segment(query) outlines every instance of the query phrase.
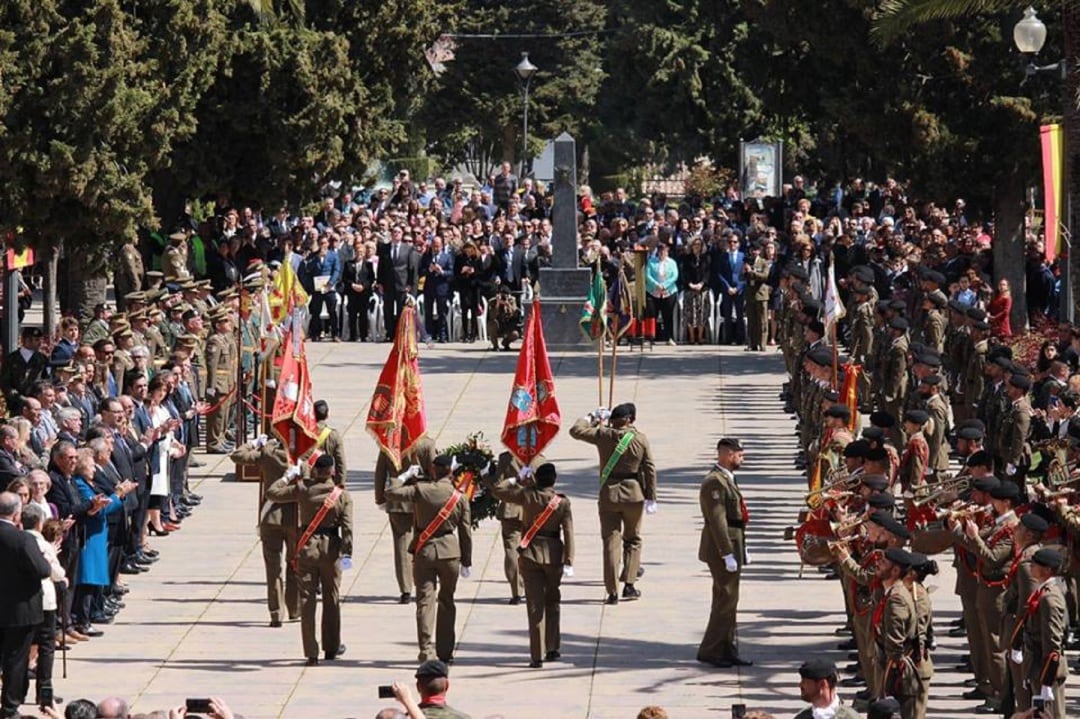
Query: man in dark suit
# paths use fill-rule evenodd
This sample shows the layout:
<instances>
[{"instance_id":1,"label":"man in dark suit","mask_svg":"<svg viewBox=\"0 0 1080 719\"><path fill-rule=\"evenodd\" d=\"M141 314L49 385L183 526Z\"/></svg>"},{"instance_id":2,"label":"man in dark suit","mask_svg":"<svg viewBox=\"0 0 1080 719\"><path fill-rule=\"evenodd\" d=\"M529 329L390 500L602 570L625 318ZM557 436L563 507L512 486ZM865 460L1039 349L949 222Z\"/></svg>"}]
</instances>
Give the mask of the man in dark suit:
<instances>
[{"instance_id":1,"label":"man in dark suit","mask_svg":"<svg viewBox=\"0 0 1080 719\"><path fill-rule=\"evenodd\" d=\"M18 430L10 425L1 425L0 430L0 484L6 487L13 479L25 476L28 472L28 468L15 457L14 452L18 444Z\"/></svg>"},{"instance_id":2,"label":"man in dark suit","mask_svg":"<svg viewBox=\"0 0 1080 719\"><path fill-rule=\"evenodd\" d=\"M507 286L514 295L516 300L520 301L523 277L525 273L524 252L521 247L517 245L515 235L511 232L506 232L503 236L502 248L497 253L500 266L501 278L501 284Z\"/></svg>"},{"instance_id":3,"label":"man in dark suit","mask_svg":"<svg viewBox=\"0 0 1080 719\"><path fill-rule=\"evenodd\" d=\"M382 290L384 306L384 319L387 333L386 341L392 341L396 331L397 320L404 306L406 295L412 292L416 284L418 263L414 257L414 249L410 244L402 242L403 232L399 226L391 230L391 242L379 245L378 282Z\"/></svg>"},{"instance_id":4,"label":"man in dark suit","mask_svg":"<svg viewBox=\"0 0 1080 719\"><path fill-rule=\"evenodd\" d=\"M118 568L125 573L132 573L131 563L149 564L156 560L156 555L146 555L141 547L142 531L145 526L149 495L149 486L146 459L150 447L157 435L152 429L142 436L141 440L125 435L121 423L125 413L120 400L109 398L101 404L101 429L112 436L111 463L122 480L132 480L137 490L124 495L125 511L130 518L127 535L123 539L126 557Z\"/></svg>"},{"instance_id":5,"label":"man in dark suit","mask_svg":"<svg viewBox=\"0 0 1080 719\"><path fill-rule=\"evenodd\" d=\"M744 272L745 256L740 249L739 235L732 230L725 230L722 236L722 242L710 249L710 262L711 272L710 285L715 300L720 302L723 321L721 344L743 344L745 340L744 307L746 282Z\"/></svg>"},{"instance_id":6,"label":"man in dark suit","mask_svg":"<svg viewBox=\"0 0 1080 719\"><path fill-rule=\"evenodd\" d=\"M429 337L441 343L448 342L447 314L452 293L454 258L449 248L445 246L441 237L436 235L420 260L420 272L424 279L425 328Z\"/></svg>"},{"instance_id":7,"label":"man in dark suit","mask_svg":"<svg viewBox=\"0 0 1080 719\"><path fill-rule=\"evenodd\" d=\"M19 709L26 696L28 662L34 627L44 620L42 604L42 580L51 576L50 567L32 535L23 532L16 522L21 513L22 503L17 494L3 491L0 495L0 566L4 566L4 580L0 586L0 664L2 668L3 689L0 695L0 718L20 716Z\"/></svg>"},{"instance_id":8,"label":"man in dark suit","mask_svg":"<svg viewBox=\"0 0 1080 719\"><path fill-rule=\"evenodd\" d=\"M348 324L351 341L365 341L369 332L368 306L374 290L375 279L375 270L371 260L371 252L361 239L357 237L353 245L353 257L345 263L342 282L348 299Z\"/></svg>"},{"instance_id":9,"label":"man in dark suit","mask_svg":"<svg viewBox=\"0 0 1080 719\"><path fill-rule=\"evenodd\" d=\"M49 358L40 351L44 338L43 330L38 327L23 327L21 337L21 347L5 357L0 375L0 386L9 400L27 394L31 386L37 381L43 379L47 376L49 365Z\"/></svg>"}]
</instances>

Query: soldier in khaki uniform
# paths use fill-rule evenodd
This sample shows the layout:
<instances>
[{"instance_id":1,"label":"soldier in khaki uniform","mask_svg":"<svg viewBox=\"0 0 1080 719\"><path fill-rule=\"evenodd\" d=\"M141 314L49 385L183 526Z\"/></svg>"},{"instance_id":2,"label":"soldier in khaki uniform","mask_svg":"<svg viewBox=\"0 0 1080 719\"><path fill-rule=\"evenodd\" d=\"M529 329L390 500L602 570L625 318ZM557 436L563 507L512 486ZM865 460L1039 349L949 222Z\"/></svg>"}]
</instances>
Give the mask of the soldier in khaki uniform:
<instances>
[{"instance_id":1,"label":"soldier in khaki uniform","mask_svg":"<svg viewBox=\"0 0 1080 719\"><path fill-rule=\"evenodd\" d=\"M1040 698L1045 704L1041 716L1056 719L1066 719L1064 684L1068 673L1065 651L1065 635L1067 628L1067 606L1062 579L1056 575L1063 563L1064 556L1057 549L1041 548L1032 555L1031 571L1034 581L1038 583L1036 590L1025 600L1010 659L1021 662L1033 694L1033 702Z\"/></svg>"},{"instance_id":2,"label":"soldier in khaki uniform","mask_svg":"<svg viewBox=\"0 0 1080 719\"><path fill-rule=\"evenodd\" d=\"M1002 461L999 469L1003 469L1005 477L1020 486L1024 485L1029 456L1027 443L1031 424L1032 408L1027 395L1031 387L1031 378L1025 375L1012 374L1005 386L1005 391L1008 401L1002 420L1002 430L1001 443L998 448Z\"/></svg>"},{"instance_id":3,"label":"soldier in khaki uniform","mask_svg":"<svg viewBox=\"0 0 1080 719\"><path fill-rule=\"evenodd\" d=\"M900 702L902 719L915 719L920 683L915 655L918 650L918 613L911 593L902 580L912 565L912 557L908 552L897 548L888 548L878 563L877 576L883 588L882 609L878 622L874 627L874 635L880 650L879 657L879 686L875 695L881 697L892 696Z\"/></svg>"},{"instance_id":4,"label":"soldier in khaki uniform","mask_svg":"<svg viewBox=\"0 0 1080 719\"><path fill-rule=\"evenodd\" d=\"M908 321L902 317L894 317L889 324L889 344L884 354L880 374L874 378L881 385L883 409L896 417L902 417L905 398L908 390ZM898 426L894 431L891 438L896 446L902 444Z\"/></svg>"},{"instance_id":5,"label":"soldier in khaki uniform","mask_svg":"<svg viewBox=\"0 0 1080 719\"><path fill-rule=\"evenodd\" d=\"M1008 656L1014 632L1025 609L1024 603L1038 587L1031 570L1031 559L1041 547L1042 538L1049 527L1049 522L1032 511L1024 514L1013 535L1014 552L1006 577L1006 588L1002 598L1004 614L1001 630L1001 650ZM1016 711L1022 712L1031 708L1031 688L1027 683L1020 664L1008 660L1006 664Z\"/></svg>"},{"instance_id":6,"label":"soldier in khaki uniform","mask_svg":"<svg viewBox=\"0 0 1080 719\"><path fill-rule=\"evenodd\" d=\"M772 287L768 282L774 262L760 255L753 260L752 264L748 264L745 273L747 284L746 292L747 304L746 310L748 326L748 339L747 343L751 350L765 351L768 341L768 307L772 291Z\"/></svg>"},{"instance_id":7,"label":"soldier in khaki uniform","mask_svg":"<svg viewBox=\"0 0 1080 719\"><path fill-rule=\"evenodd\" d=\"M604 547L604 581L608 604L618 604L617 584L620 562L622 566L621 581L625 582L622 598L635 599L641 596L634 584L639 574L642 546L641 529L643 513L656 511L656 473L647 437L633 426L636 416L636 407L630 403L623 403L610 411L610 426L602 425L602 417L592 414L577 421L569 431L572 438L595 445L598 451L600 464L599 516Z\"/></svg>"},{"instance_id":8,"label":"soldier in khaki uniform","mask_svg":"<svg viewBox=\"0 0 1080 719\"><path fill-rule=\"evenodd\" d=\"M921 326L921 338L923 343L940 355L944 350L946 327L947 321L943 309L947 304L947 298L940 291L922 296L923 319Z\"/></svg>"},{"instance_id":9,"label":"soldier in khaki uniform","mask_svg":"<svg viewBox=\"0 0 1080 719\"><path fill-rule=\"evenodd\" d=\"M933 611L929 592L923 583L929 574L937 574L937 565L925 555L911 552L912 565L910 571L904 576L904 583L912 597L916 611L917 643L912 658L916 675L919 681L912 715L920 719L925 719L931 681L934 675L933 665L929 650L931 640Z\"/></svg>"},{"instance_id":10,"label":"soldier in khaki uniform","mask_svg":"<svg viewBox=\"0 0 1080 719\"><path fill-rule=\"evenodd\" d=\"M413 503L404 501L387 501L386 490L390 480L404 469L405 473L400 475L402 480L431 474L436 451L434 442L426 436L418 440L402 460L403 467L394 467L392 460L380 450L374 472L374 489L376 505L386 511L393 539L395 572L399 590L399 603L406 604L410 601L413 589L412 557L409 550L413 537Z\"/></svg>"},{"instance_id":11,"label":"soldier in khaki uniform","mask_svg":"<svg viewBox=\"0 0 1080 719\"><path fill-rule=\"evenodd\" d=\"M135 244L136 237L128 237L121 249L119 255L119 263L114 270L114 286L118 307L122 310L130 310L128 296L132 292L142 291L144 278L144 265L142 257Z\"/></svg>"},{"instance_id":12,"label":"soldier in khaki uniform","mask_svg":"<svg viewBox=\"0 0 1080 719\"><path fill-rule=\"evenodd\" d=\"M190 274L187 268L186 247L186 234L182 232L175 232L169 236L169 244L164 250L162 260L162 266L166 279L173 280L181 280L189 278Z\"/></svg>"},{"instance_id":13,"label":"soldier in khaki uniform","mask_svg":"<svg viewBox=\"0 0 1080 719\"><path fill-rule=\"evenodd\" d=\"M529 627L531 668L541 668L544 661L553 661L561 658L560 607L561 597L560 586L563 576L572 576L574 549L572 515L570 501L566 496L555 492L554 487L557 475L554 464L542 462L535 470L523 468L520 475L502 479L494 488L495 495L505 502L521 507L524 532L518 543L520 571L524 581Z\"/></svg>"},{"instance_id":14,"label":"soldier in khaki uniform","mask_svg":"<svg viewBox=\"0 0 1080 719\"><path fill-rule=\"evenodd\" d=\"M318 432L318 439L317 448L321 451L334 457L335 463L335 482L341 486L345 485L347 473L343 441L339 432L328 424L329 410L328 403L324 400L317 400L313 406Z\"/></svg>"},{"instance_id":15,"label":"soldier in khaki uniform","mask_svg":"<svg viewBox=\"0 0 1080 719\"><path fill-rule=\"evenodd\" d=\"M510 605L520 604L524 586L519 567L519 556L518 551L523 530L521 505L501 500L496 509L496 517L500 523L501 535L504 553L504 572L511 591ZM495 481L516 478L522 468L521 464L509 451L504 451L499 456L494 478L484 480L493 485ZM541 454L534 457L529 466L534 470L548 460Z\"/></svg>"},{"instance_id":16,"label":"soldier in khaki uniform","mask_svg":"<svg viewBox=\"0 0 1080 719\"><path fill-rule=\"evenodd\" d=\"M840 703L837 688L838 673L834 664L826 659L813 659L803 663L799 670L800 678L800 694L803 701L809 702L811 706L798 713L794 719L816 719L816 710L831 711L832 719L859 719L859 715L850 708Z\"/></svg>"},{"instance_id":17,"label":"soldier in khaki uniform","mask_svg":"<svg viewBox=\"0 0 1080 719\"><path fill-rule=\"evenodd\" d=\"M851 360L864 368L857 379L857 389L860 406L871 406L870 363L874 348L874 305L870 300L870 287L856 285L852 290L857 302L851 319L850 352Z\"/></svg>"},{"instance_id":18,"label":"soldier in khaki uniform","mask_svg":"<svg viewBox=\"0 0 1080 719\"><path fill-rule=\"evenodd\" d=\"M459 575L468 578L472 562L472 527L469 501L454 487L451 477L451 457L439 454L432 462L433 476L410 479L401 484L396 481L386 492L387 501L412 502L414 506L413 570L417 593L416 619L420 662L436 658L452 663L456 640L454 595Z\"/></svg>"},{"instance_id":19,"label":"soldier in khaki uniform","mask_svg":"<svg viewBox=\"0 0 1080 719\"><path fill-rule=\"evenodd\" d=\"M340 599L341 570L350 568L353 545L353 505L348 491L333 482L333 457L322 454L315 462L310 479L299 476L298 470L293 468L267 490L266 498L274 502L297 502L302 530L296 557L296 567L299 577L301 609L301 627L304 652L309 666L318 664L319 643L315 631L315 616L318 599L317 586L321 591L323 604L321 635L326 660L332 660L344 653L346 648L341 642Z\"/></svg>"},{"instance_id":20,"label":"soldier in khaki uniform","mask_svg":"<svg viewBox=\"0 0 1080 719\"><path fill-rule=\"evenodd\" d=\"M226 311L216 313L211 317L215 332L207 339L205 354L207 373L206 399L212 406L218 404L217 408L207 414L207 452L214 454L223 454L229 451L226 435L228 420L233 399L227 398L235 386L237 371L237 348L232 329L232 314Z\"/></svg>"},{"instance_id":21,"label":"soldier in khaki uniform","mask_svg":"<svg viewBox=\"0 0 1080 719\"><path fill-rule=\"evenodd\" d=\"M716 464L703 481L699 493L699 503L704 519L699 545L698 558L707 564L712 578L712 603L709 621L697 654L698 661L722 668L751 665L753 663L739 656L736 641L736 619L739 596L739 570L745 559L744 532L748 514L734 474L741 466L744 454L742 446L737 439L725 438L718 441Z\"/></svg>"},{"instance_id":22,"label":"soldier in khaki uniform","mask_svg":"<svg viewBox=\"0 0 1080 719\"><path fill-rule=\"evenodd\" d=\"M297 575L289 565L295 553L299 533L296 503L279 503L266 499L260 508L258 527L266 573L267 597L271 627L281 627L283 622L282 610L283 604L290 622L300 619L299 585ZM289 468L288 457L284 447L279 441L262 436L237 448L229 458L237 465L251 465L259 468L264 495L271 486L285 475ZM284 582L282 571L284 563Z\"/></svg>"},{"instance_id":23,"label":"soldier in khaki uniform","mask_svg":"<svg viewBox=\"0 0 1080 719\"><path fill-rule=\"evenodd\" d=\"M947 401L940 391L942 377L936 374L931 374L920 379L919 392L924 400L927 413L931 422L926 431L926 436L929 452L928 469L933 481L939 481L949 469L949 446L947 439L949 406Z\"/></svg>"}]
</instances>

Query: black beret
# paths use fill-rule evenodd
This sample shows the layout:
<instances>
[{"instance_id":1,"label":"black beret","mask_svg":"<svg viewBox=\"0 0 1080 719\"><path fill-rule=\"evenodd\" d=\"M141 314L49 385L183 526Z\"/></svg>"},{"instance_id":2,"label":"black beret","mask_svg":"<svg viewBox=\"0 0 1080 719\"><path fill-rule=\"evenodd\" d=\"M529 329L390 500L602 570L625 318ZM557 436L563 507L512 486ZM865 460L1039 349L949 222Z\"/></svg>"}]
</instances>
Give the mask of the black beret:
<instances>
[{"instance_id":1,"label":"black beret","mask_svg":"<svg viewBox=\"0 0 1080 719\"><path fill-rule=\"evenodd\" d=\"M823 304L817 300L812 298L808 298L802 301L802 312L807 315L813 317L817 315L823 308Z\"/></svg>"},{"instance_id":2,"label":"black beret","mask_svg":"<svg viewBox=\"0 0 1080 719\"><path fill-rule=\"evenodd\" d=\"M543 486L549 486L553 485L557 477L557 473L554 464L550 463L544 463L535 469L535 479L538 485Z\"/></svg>"},{"instance_id":3,"label":"black beret","mask_svg":"<svg viewBox=\"0 0 1080 719\"><path fill-rule=\"evenodd\" d=\"M875 276L872 268L865 265L859 265L852 269L851 274L861 282L869 284L874 282Z\"/></svg>"},{"instance_id":4,"label":"black beret","mask_svg":"<svg viewBox=\"0 0 1080 719\"><path fill-rule=\"evenodd\" d=\"M891 300L888 305L889 309L898 312L904 312L906 309L906 305L903 301L899 300Z\"/></svg>"},{"instance_id":5,"label":"black beret","mask_svg":"<svg viewBox=\"0 0 1080 719\"><path fill-rule=\"evenodd\" d=\"M891 719L901 711L901 705L897 699L890 697L884 699L876 700L869 705L868 710L867 719Z\"/></svg>"},{"instance_id":6,"label":"black beret","mask_svg":"<svg viewBox=\"0 0 1080 719\"><path fill-rule=\"evenodd\" d=\"M446 454L440 454L434 458L433 465L439 467L448 468L453 465L453 461L451 456Z\"/></svg>"},{"instance_id":7,"label":"black beret","mask_svg":"<svg viewBox=\"0 0 1080 719\"><path fill-rule=\"evenodd\" d=\"M878 447L876 448L872 448L866 452L866 461L876 463L885 462L888 458L888 452L882 447Z\"/></svg>"},{"instance_id":8,"label":"black beret","mask_svg":"<svg viewBox=\"0 0 1080 719\"><path fill-rule=\"evenodd\" d=\"M852 288L852 293L856 295L865 296L869 296L871 293L871 288L867 285L857 285Z\"/></svg>"},{"instance_id":9,"label":"black beret","mask_svg":"<svg viewBox=\"0 0 1080 719\"><path fill-rule=\"evenodd\" d=\"M890 328L903 331L907 331L909 328L909 324L907 320L903 317L898 316L893 318L890 322L889 325Z\"/></svg>"},{"instance_id":10,"label":"black beret","mask_svg":"<svg viewBox=\"0 0 1080 719\"><path fill-rule=\"evenodd\" d=\"M799 670L800 676L805 679L816 680L824 680L837 675L837 670L835 664L827 659L818 658L809 660L803 663Z\"/></svg>"},{"instance_id":11,"label":"black beret","mask_svg":"<svg viewBox=\"0 0 1080 719\"><path fill-rule=\"evenodd\" d=\"M913 409L907 411L904 415L904 421L920 425L924 425L929 419L929 415L925 410Z\"/></svg>"},{"instance_id":12,"label":"black beret","mask_svg":"<svg viewBox=\"0 0 1080 719\"><path fill-rule=\"evenodd\" d=\"M823 398L826 402L827 401L835 403L839 401L839 392L835 390L830 389L825 391Z\"/></svg>"},{"instance_id":13,"label":"black beret","mask_svg":"<svg viewBox=\"0 0 1080 719\"><path fill-rule=\"evenodd\" d=\"M1013 367L1012 359L1002 355L998 355L989 360L993 364L1007 371L1011 371Z\"/></svg>"},{"instance_id":14,"label":"black beret","mask_svg":"<svg viewBox=\"0 0 1080 719\"><path fill-rule=\"evenodd\" d=\"M974 480L972 485L973 489L986 493L990 493L1001 484L1001 480L991 475Z\"/></svg>"},{"instance_id":15,"label":"black beret","mask_svg":"<svg viewBox=\"0 0 1080 719\"><path fill-rule=\"evenodd\" d=\"M936 386L940 385L942 381L942 377L936 374L932 374L926 376L921 379L921 384Z\"/></svg>"},{"instance_id":16,"label":"black beret","mask_svg":"<svg viewBox=\"0 0 1080 719\"><path fill-rule=\"evenodd\" d=\"M805 281L809 279L809 274L807 270L801 266L793 264L794 265L789 265L784 268L784 272L794 278Z\"/></svg>"},{"instance_id":17,"label":"black beret","mask_svg":"<svg viewBox=\"0 0 1080 719\"><path fill-rule=\"evenodd\" d=\"M333 455L329 453L323 453L318 457L313 465L315 469L325 469L334 467L335 464Z\"/></svg>"},{"instance_id":18,"label":"black beret","mask_svg":"<svg viewBox=\"0 0 1080 719\"><path fill-rule=\"evenodd\" d=\"M969 307L965 313L969 319L978 321L982 321L986 319L986 315L985 311L980 308L976 307Z\"/></svg>"},{"instance_id":19,"label":"black beret","mask_svg":"<svg viewBox=\"0 0 1080 719\"><path fill-rule=\"evenodd\" d=\"M886 512L878 511L871 514L870 521L880 526L885 530L905 540L910 538L910 533L908 529L890 514Z\"/></svg>"},{"instance_id":20,"label":"black beret","mask_svg":"<svg viewBox=\"0 0 1080 719\"><path fill-rule=\"evenodd\" d=\"M1008 500L1015 502L1019 500L1021 495L1019 487L1012 482L1001 482L989 491L990 496L995 499L1002 500Z\"/></svg>"},{"instance_id":21,"label":"black beret","mask_svg":"<svg viewBox=\"0 0 1080 719\"><path fill-rule=\"evenodd\" d=\"M1032 561L1041 566L1056 570L1060 567L1063 561L1063 557L1062 553L1049 547L1045 547L1035 552L1032 557Z\"/></svg>"},{"instance_id":22,"label":"black beret","mask_svg":"<svg viewBox=\"0 0 1080 719\"><path fill-rule=\"evenodd\" d=\"M969 427L971 426L958 429L956 433L957 438L972 441L983 440L985 436L985 432L977 427Z\"/></svg>"},{"instance_id":23,"label":"black beret","mask_svg":"<svg viewBox=\"0 0 1080 719\"><path fill-rule=\"evenodd\" d=\"M823 336L825 332L824 324L820 320L814 319L806 324L806 329L807 329L819 335Z\"/></svg>"},{"instance_id":24,"label":"black beret","mask_svg":"<svg viewBox=\"0 0 1080 719\"><path fill-rule=\"evenodd\" d=\"M612 419L630 418L631 417L636 418L636 406L632 403L624 403L616 406L612 409L610 417Z\"/></svg>"},{"instance_id":25,"label":"black beret","mask_svg":"<svg viewBox=\"0 0 1080 719\"><path fill-rule=\"evenodd\" d=\"M890 510L895 508L895 499L891 493L884 491L880 491L867 499L867 504L872 508L876 510Z\"/></svg>"},{"instance_id":26,"label":"black beret","mask_svg":"<svg viewBox=\"0 0 1080 719\"><path fill-rule=\"evenodd\" d=\"M894 547L891 547L885 550L884 555L886 559L905 570L912 566L912 555L908 552L902 549Z\"/></svg>"},{"instance_id":27,"label":"black beret","mask_svg":"<svg viewBox=\"0 0 1080 719\"><path fill-rule=\"evenodd\" d=\"M846 405L834 405L825 410L825 417L834 417L837 419L841 419L846 421L851 419L851 409Z\"/></svg>"},{"instance_id":28,"label":"black beret","mask_svg":"<svg viewBox=\"0 0 1080 719\"><path fill-rule=\"evenodd\" d=\"M888 478L880 474L867 474L861 477L862 484L875 491L882 492L888 487L889 483Z\"/></svg>"},{"instance_id":29,"label":"black beret","mask_svg":"<svg viewBox=\"0 0 1080 719\"><path fill-rule=\"evenodd\" d=\"M865 458L866 454L870 450L869 443L865 440L862 439L849 442L844 448L842 455L847 458Z\"/></svg>"},{"instance_id":30,"label":"black beret","mask_svg":"<svg viewBox=\"0 0 1080 719\"><path fill-rule=\"evenodd\" d=\"M940 291L931 292L928 297L938 309L945 307L948 302L948 298Z\"/></svg>"},{"instance_id":31,"label":"black beret","mask_svg":"<svg viewBox=\"0 0 1080 719\"><path fill-rule=\"evenodd\" d=\"M908 343L908 351L910 355L917 356L932 351L929 345L918 341L913 341Z\"/></svg>"},{"instance_id":32,"label":"black beret","mask_svg":"<svg viewBox=\"0 0 1080 719\"><path fill-rule=\"evenodd\" d=\"M866 439L880 441L884 438L884 431L881 427L873 426L867 426L862 431L862 436Z\"/></svg>"},{"instance_id":33,"label":"black beret","mask_svg":"<svg viewBox=\"0 0 1080 719\"><path fill-rule=\"evenodd\" d=\"M1043 533L1049 529L1049 524L1046 519L1032 512L1027 512L1022 516L1020 520L1024 527L1031 531Z\"/></svg>"},{"instance_id":34,"label":"black beret","mask_svg":"<svg viewBox=\"0 0 1080 719\"><path fill-rule=\"evenodd\" d=\"M924 352L915 357L915 363L922 364L931 367L940 367L942 363L939 354L932 352Z\"/></svg>"},{"instance_id":35,"label":"black beret","mask_svg":"<svg viewBox=\"0 0 1080 719\"><path fill-rule=\"evenodd\" d=\"M1012 351L1010 347L1003 345L997 345L988 351L987 356L989 360L996 357L1004 357L1010 360L1013 358Z\"/></svg>"},{"instance_id":36,"label":"black beret","mask_svg":"<svg viewBox=\"0 0 1080 719\"><path fill-rule=\"evenodd\" d=\"M886 429L895 426L896 422L895 417L891 414L887 412L879 410L879 411L872 412L869 419L872 425Z\"/></svg>"},{"instance_id":37,"label":"black beret","mask_svg":"<svg viewBox=\"0 0 1080 719\"><path fill-rule=\"evenodd\" d=\"M945 284L946 280L943 274L934 270L927 270L922 280L933 282L939 285Z\"/></svg>"},{"instance_id":38,"label":"black beret","mask_svg":"<svg viewBox=\"0 0 1080 719\"><path fill-rule=\"evenodd\" d=\"M415 676L418 677L440 677L447 678L449 672L447 664L440 660L428 660L421 664L417 670Z\"/></svg>"},{"instance_id":39,"label":"black beret","mask_svg":"<svg viewBox=\"0 0 1080 719\"><path fill-rule=\"evenodd\" d=\"M1018 389L1026 391L1030 390L1031 386L1031 381L1029 377L1025 375L1017 373L1010 375L1009 384Z\"/></svg>"},{"instance_id":40,"label":"black beret","mask_svg":"<svg viewBox=\"0 0 1080 719\"><path fill-rule=\"evenodd\" d=\"M971 323L971 327L977 330L982 331L990 331L990 324L982 320L976 320Z\"/></svg>"},{"instance_id":41,"label":"black beret","mask_svg":"<svg viewBox=\"0 0 1080 719\"><path fill-rule=\"evenodd\" d=\"M911 558L910 567L916 568L926 564L929 560L929 557L925 554L913 551L909 552L910 560Z\"/></svg>"},{"instance_id":42,"label":"black beret","mask_svg":"<svg viewBox=\"0 0 1080 719\"><path fill-rule=\"evenodd\" d=\"M948 300L947 304L950 310L954 311L961 314L966 314L967 307L962 303L954 299L950 299L952 300Z\"/></svg>"},{"instance_id":43,"label":"black beret","mask_svg":"<svg viewBox=\"0 0 1080 719\"><path fill-rule=\"evenodd\" d=\"M816 347L807 353L806 358L815 364L822 366L830 366L832 363L832 354L830 349L826 347Z\"/></svg>"}]
</instances>

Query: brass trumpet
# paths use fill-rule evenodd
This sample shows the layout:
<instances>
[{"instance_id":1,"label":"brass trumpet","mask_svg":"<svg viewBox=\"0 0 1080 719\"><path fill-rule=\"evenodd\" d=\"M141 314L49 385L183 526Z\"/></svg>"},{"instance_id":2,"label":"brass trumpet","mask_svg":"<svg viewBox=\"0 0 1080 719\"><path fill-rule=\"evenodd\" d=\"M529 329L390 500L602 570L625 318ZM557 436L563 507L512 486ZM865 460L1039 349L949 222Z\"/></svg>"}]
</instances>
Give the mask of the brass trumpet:
<instances>
[{"instance_id":1,"label":"brass trumpet","mask_svg":"<svg viewBox=\"0 0 1080 719\"><path fill-rule=\"evenodd\" d=\"M827 486L821 488L807 493L804 500L809 505L812 499L816 497L823 499L840 499L854 496L855 493L851 491L838 491L833 494L833 487Z\"/></svg>"},{"instance_id":2,"label":"brass trumpet","mask_svg":"<svg viewBox=\"0 0 1080 719\"><path fill-rule=\"evenodd\" d=\"M1070 447L1070 440L1056 437L1030 443L1031 449L1041 451L1045 450L1052 451L1059 451Z\"/></svg>"},{"instance_id":3,"label":"brass trumpet","mask_svg":"<svg viewBox=\"0 0 1080 719\"><path fill-rule=\"evenodd\" d=\"M923 496L918 498L912 498L911 502L914 507L920 507L938 501L947 495L952 494L958 495L970 489L971 479L969 475L959 475L959 476L947 478L933 485L927 485L923 488L931 490Z\"/></svg>"},{"instance_id":4,"label":"brass trumpet","mask_svg":"<svg viewBox=\"0 0 1080 719\"><path fill-rule=\"evenodd\" d=\"M857 541L862 538L858 536L852 535L827 542L827 546L830 552L833 553L839 548Z\"/></svg>"},{"instance_id":5,"label":"brass trumpet","mask_svg":"<svg viewBox=\"0 0 1080 719\"><path fill-rule=\"evenodd\" d=\"M963 519L973 519L978 516L983 515L989 512L990 508L979 505L968 504L952 509L941 509L935 512L936 519L946 521L951 520L955 521Z\"/></svg>"},{"instance_id":6,"label":"brass trumpet","mask_svg":"<svg viewBox=\"0 0 1080 719\"><path fill-rule=\"evenodd\" d=\"M840 538L848 537L852 539L858 538L861 534L860 530L867 520L866 516L861 516L839 523L832 523L833 532Z\"/></svg>"}]
</instances>

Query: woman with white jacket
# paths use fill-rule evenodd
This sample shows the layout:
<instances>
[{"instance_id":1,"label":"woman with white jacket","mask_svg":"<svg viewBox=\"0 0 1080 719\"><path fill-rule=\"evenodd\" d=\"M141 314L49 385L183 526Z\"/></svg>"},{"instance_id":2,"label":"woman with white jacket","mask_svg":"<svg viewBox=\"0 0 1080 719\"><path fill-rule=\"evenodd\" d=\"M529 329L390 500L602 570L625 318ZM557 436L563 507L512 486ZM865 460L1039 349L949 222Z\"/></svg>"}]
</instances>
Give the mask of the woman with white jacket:
<instances>
[{"instance_id":1,"label":"woman with white jacket","mask_svg":"<svg viewBox=\"0 0 1080 719\"><path fill-rule=\"evenodd\" d=\"M34 640L37 649L36 670L36 705L57 703L63 700L53 696L52 677L57 635L56 629L57 601L56 583L67 585L66 574L58 559L57 552L63 537L63 526L61 521L50 519L46 523L46 513L38 504L27 504L23 507L21 518L23 528L34 537L51 569L51 576L42 580L42 593L43 621L36 629Z\"/></svg>"}]
</instances>

